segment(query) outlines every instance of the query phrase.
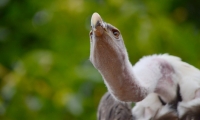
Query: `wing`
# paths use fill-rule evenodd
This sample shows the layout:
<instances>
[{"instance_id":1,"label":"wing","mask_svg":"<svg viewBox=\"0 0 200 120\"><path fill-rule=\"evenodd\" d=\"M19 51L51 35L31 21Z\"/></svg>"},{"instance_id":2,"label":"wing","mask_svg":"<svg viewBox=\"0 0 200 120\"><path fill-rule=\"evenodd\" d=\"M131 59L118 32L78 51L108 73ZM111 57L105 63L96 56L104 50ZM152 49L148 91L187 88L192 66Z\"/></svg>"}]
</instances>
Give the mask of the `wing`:
<instances>
[{"instance_id":1,"label":"wing","mask_svg":"<svg viewBox=\"0 0 200 120\"><path fill-rule=\"evenodd\" d=\"M131 104L127 103L123 103L116 100L115 100L109 92L105 93L100 102L98 110L98 120L134 120L134 119L131 113Z\"/></svg>"}]
</instances>

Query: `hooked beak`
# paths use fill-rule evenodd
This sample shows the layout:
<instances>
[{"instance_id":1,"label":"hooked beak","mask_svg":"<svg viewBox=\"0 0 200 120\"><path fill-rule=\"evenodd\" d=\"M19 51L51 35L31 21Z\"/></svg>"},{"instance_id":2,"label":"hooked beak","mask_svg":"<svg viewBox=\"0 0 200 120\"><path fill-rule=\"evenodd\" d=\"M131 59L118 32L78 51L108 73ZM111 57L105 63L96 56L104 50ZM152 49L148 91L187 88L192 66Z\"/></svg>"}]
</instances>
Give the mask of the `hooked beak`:
<instances>
[{"instance_id":1,"label":"hooked beak","mask_svg":"<svg viewBox=\"0 0 200 120\"><path fill-rule=\"evenodd\" d=\"M97 13L93 13L91 20L91 24L92 30L96 37L97 36L101 36L103 33L105 28L105 24L102 19L101 16Z\"/></svg>"}]
</instances>

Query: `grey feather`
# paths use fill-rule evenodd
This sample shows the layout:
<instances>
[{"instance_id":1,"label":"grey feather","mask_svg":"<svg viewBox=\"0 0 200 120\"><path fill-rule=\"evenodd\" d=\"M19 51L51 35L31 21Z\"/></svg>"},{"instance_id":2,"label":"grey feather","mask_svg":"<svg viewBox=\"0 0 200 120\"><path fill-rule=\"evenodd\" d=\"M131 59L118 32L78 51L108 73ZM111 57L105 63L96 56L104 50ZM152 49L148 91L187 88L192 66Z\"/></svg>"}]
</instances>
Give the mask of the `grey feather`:
<instances>
[{"instance_id":1,"label":"grey feather","mask_svg":"<svg viewBox=\"0 0 200 120\"><path fill-rule=\"evenodd\" d=\"M120 102L114 99L110 93L108 92L106 93L105 93L100 102L98 109L98 120L134 120L134 119L131 113L131 105L130 103Z\"/></svg>"}]
</instances>

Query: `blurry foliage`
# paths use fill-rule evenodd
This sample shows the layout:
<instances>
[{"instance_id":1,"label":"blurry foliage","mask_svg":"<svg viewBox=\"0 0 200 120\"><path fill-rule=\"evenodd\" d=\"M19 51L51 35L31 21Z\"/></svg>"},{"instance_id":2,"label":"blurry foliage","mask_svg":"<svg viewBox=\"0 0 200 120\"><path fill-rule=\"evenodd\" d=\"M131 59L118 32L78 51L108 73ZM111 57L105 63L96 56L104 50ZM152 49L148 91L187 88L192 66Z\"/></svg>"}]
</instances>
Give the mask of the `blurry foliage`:
<instances>
[{"instance_id":1,"label":"blurry foliage","mask_svg":"<svg viewBox=\"0 0 200 120\"><path fill-rule=\"evenodd\" d=\"M181 57L185 61L200 68L200 57L199 53L200 49L200 34L199 30L200 26L200 2L196 0L164 0L160 1L152 0L129 0L125 1L119 0L44 0L0 0L0 95L0 120L82 120L92 120L96 119L96 114L98 103L102 95L106 92L106 88L100 75L94 68L89 61L89 41L90 19L93 12L97 12L102 16L105 21L110 23L119 28L123 35L131 61L134 63L142 56L152 54L167 53Z\"/></svg>"}]
</instances>

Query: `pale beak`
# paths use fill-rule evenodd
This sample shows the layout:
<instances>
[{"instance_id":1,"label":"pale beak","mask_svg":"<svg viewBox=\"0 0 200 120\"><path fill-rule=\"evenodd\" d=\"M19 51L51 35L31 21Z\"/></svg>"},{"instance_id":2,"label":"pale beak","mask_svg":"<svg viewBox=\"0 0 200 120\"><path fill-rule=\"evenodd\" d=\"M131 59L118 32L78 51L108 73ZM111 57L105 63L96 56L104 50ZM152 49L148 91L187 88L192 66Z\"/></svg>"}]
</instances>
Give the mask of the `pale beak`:
<instances>
[{"instance_id":1,"label":"pale beak","mask_svg":"<svg viewBox=\"0 0 200 120\"><path fill-rule=\"evenodd\" d=\"M103 34L105 26L105 24L102 19L100 15L97 13L93 13L91 20L91 25L93 33L97 36L101 36Z\"/></svg>"}]
</instances>

